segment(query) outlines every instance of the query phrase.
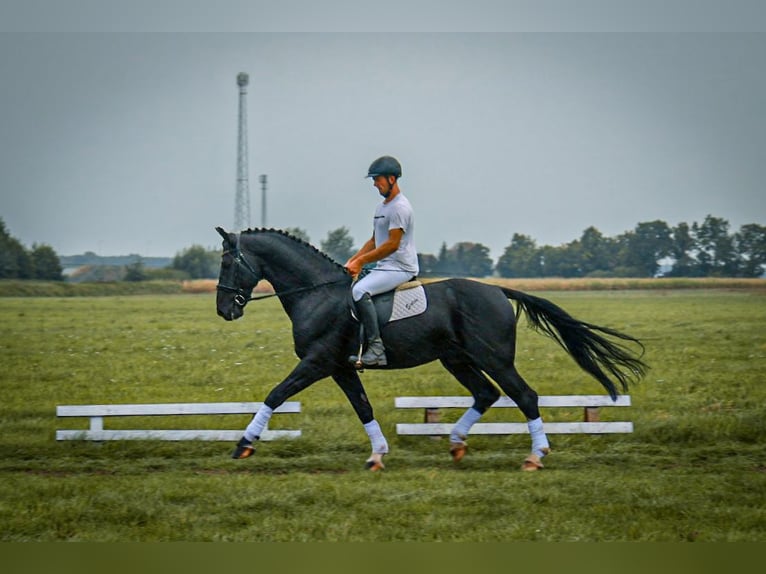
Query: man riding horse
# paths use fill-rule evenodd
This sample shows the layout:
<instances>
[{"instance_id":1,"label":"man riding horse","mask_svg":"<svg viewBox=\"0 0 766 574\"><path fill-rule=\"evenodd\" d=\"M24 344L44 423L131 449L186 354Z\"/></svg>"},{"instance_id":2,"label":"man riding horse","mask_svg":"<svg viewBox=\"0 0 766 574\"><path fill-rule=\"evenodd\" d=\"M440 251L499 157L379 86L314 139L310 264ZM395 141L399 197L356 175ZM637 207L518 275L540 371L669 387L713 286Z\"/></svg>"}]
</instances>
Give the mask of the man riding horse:
<instances>
[{"instance_id":1,"label":"man riding horse","mask_svg":"<svg viewBox=\"0 0 766 574\"><path fill-rule=\"evenodd\" d=\"M398 160L390 156L384 156L377 159L370 165L367 177L373 179L373 183L384 200L375 210L372 235L358 251L345 263L345 267L355 280L352 286L352 296L359 319L363 326L367 350L359 357L353 354L348 361L365 366L385 366L387 361L378 323L378 319L372 297L391 290L417 276L419 270L417 253L414 240L414 216L412 206L399 187L398 180L403 173ZM363 266L372 263L377 263L369 273L359 278Z\"/></svg>"},{"instance_id":2,"label":"man riding horse","mask_svg":"<svg viewBox=\"0 0 766 574\"><path fill-rule=\"evenodd\" d=\"M242 317L248 301L261 298L252 296L253 289L262 278L270 283L292 323L294 350L299 360L290 373L268 393L231 455L237 459L250 457L274 410L290 398L323 378L332 378L347 397L370 439L372 453L364 465L371 470L383 469L382 457L390 451L353 362L385 370L411 368L437 360L474 397L474 404L458 419L450 434L450 453L455 462L463 458L470 429L497 400L501 390L517 404L527 421L532 448L521 468L529 472L543 467L541 459L550 451L540 414L537 395L515 367L517 318L524 312L531 326L556 340L584 371L600 382L613 399L619 394L613 378L627 391L629 380L641 378L648 367L623 343L635 343L643 353L640 340L616 330L577 319L551 301L513 289L455 277L418 286L423 307L415 314L378 324L371 297L393 289L418 274L417 255L414 246L412 208L397 186L402 166L387 155L373 162L368 173L384 200L376 209L373 235L344 267L309 244L281 230L258 229L232 233L216 228L224 240L216 301L217 313L228 322ZM358 325L347 309L350 288L368 343L367 352L351 355L358 347ZM369 275L357 280L364 264L377 262Z\"/></svg>"}]
</instances>

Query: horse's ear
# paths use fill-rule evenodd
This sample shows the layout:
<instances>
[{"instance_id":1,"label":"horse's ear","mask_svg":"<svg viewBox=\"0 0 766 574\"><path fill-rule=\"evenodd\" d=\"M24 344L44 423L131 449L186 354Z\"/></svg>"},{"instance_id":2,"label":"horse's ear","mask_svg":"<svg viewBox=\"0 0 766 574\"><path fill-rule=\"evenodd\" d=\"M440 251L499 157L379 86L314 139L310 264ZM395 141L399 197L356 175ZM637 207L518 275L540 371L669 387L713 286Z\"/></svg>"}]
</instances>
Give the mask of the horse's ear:
<instances>
[{"instance_id":1,"label":"horse's ear","mask_svg":"<svg viewBox=\"0 0 766 574\"><path fill-rule=\"evenodd\" d=\"M227 245L231 245L232 244L230 235L222 228L220 227L215 227L215 230L220 234L224 241Z\"/></svg>"}]
</instances>

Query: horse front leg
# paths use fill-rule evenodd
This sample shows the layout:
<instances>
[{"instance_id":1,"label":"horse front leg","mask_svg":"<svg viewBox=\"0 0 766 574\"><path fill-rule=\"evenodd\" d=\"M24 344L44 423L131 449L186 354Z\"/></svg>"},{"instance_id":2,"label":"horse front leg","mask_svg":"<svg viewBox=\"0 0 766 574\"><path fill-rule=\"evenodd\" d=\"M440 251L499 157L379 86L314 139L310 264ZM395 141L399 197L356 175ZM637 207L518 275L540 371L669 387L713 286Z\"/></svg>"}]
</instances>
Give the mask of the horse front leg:
<instances>
[{"instance_id":1,"label":"horse front leg","mask_svg":"<svg viewBox=\"0 0 766 574\"><path fill-rule=\"evenodd\" d=\"M347 397L363 426L370 440L372 453L365 463L365 468L373 472L384 469L383 456L389 452L388 444L379 424L375 419L373 409L370 404L361 381L356 371L349 368L336 373L332 377Z\"/></svg>"},{"instance_id":2,"label":"horse front leg","mask_svg":"<svg viewBox=\"0 0 766 574\"><path fill-rule=\"evenodd\" d=\"M247 427L232 453L232 459L243 459L252 456L255 452L254 443L259 440L261 434L270 420L274 410L290 398L320 379L330 375L329 370L320 363L309 359L303 359L293 370L288 377L272 389L264 401L264 405L257 412Z\"/></svg>"}]
</instances>

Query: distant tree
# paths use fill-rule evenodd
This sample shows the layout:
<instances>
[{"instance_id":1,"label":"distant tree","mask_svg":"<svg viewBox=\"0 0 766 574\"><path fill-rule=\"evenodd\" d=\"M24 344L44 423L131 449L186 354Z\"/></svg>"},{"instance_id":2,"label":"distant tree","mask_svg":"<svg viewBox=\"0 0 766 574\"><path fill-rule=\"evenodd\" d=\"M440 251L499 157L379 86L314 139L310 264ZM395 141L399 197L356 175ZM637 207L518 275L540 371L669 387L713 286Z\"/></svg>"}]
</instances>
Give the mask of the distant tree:
<instances>
[{"instance_id":1,"label":"distant tree","mask_svg":"<svg viewBox=\"0 0 766 574\"><path fill-rule=\"evenodd\" d=\"M659 260L669 255L672 251L673 242L670 229L666 222L659 220L649 222L639 223L634 230L621 236L618 266L627 271L631 275L639 277L654 277L659 269Z\"/></svg>"},{"instance_id":2,"label":"distant tree","mask_svg":"<svg viewBox=\"0 0 766 574\"><path fill-rule=\"evenodd\" d=\"M216 251L208 251L203 246L195 245L175 255L172 263L171 268L180 270L186 272L191 279L210 278L214 278L218 276L220 257L220 253Z\"/></svg>"},{"instance_id":3,"label":"distant tree","mask_svg":"<svg viewBox=\"0 0 766 574\"><path fill-rule=\"evenodd\" d=\"M124 281L131 282L138 282L147 280L149 278L143 263L140 259L135 262L125 266L125 272Z\"/></svg>"},{"instance_id":4,"label":"distant tree","mask_svg":"<svg viewBox=\"0 0 766 574\"><path fill-rule=\"evenodd\" d=\"M0 279L30 279L34 278L34 267L33 262L29 254L20 241L10 235L6 228L4 221L0 218Z\"/></svg>"},{"instance_id":5,"label":"distant tree","mask_svg":"<svg viewBox=\"0 0 766 574\"><path fill-rule=\"evenodd\" d=\"M492 273L493 263L489 255L489 248L479 243L467 242L459 242L449 250L449 258L453 273L460 276L471 277L483 277L488 276Z\"/></svg>"},{"instance_id":6,"label":"distant tree","mask_svg":"<svg viewBox=\"0 0 766 574\"><path fill-rule=\"evenodd\" d=\"M306 242L306 243L310 243L310 239L308 233L304 229L297 227L288 227L283 230L293 236Z\"/></svg>"},{"instance_id":7,"label":"distant tree","mask_svg":"<svg viewBox=\"0 0 766 574\"><path fill-rule=\"evenodd\" d=\"M670 255L674 260L672 268L668 275L672 276L685 277L692 276L698 273L694 254L696 247L696 242L691 233L689 224L682 222L672 229L671 234L672 242L671 244Z\"/></svg>"},{"instance_id":8,"label":"distant tree","mask_svg":"<svg viewBox=\"0 0 766 574\"><path fill-rule=\"evenodd\" d=\"M505 248L504 253L500 256L496 265L496 272L502 277L512 278L531 277L540 277L542 274L542 250L538 248L535 241L530 237L524 234L514 233L510 244Z\"/></svg>"},{"instance_id":9,"label":"distant tree","mask_svg":"<svg viewBox=\"0 0 766 574\"><path fill-rule=\"evenodd\" d=\"M592 226L585 229L579 241L577 252L579 256L579 265L581 276L605 275L613 270L616 264L618 246L615 241L605 236L595 227Z\"/></svg>"},{"instance_id":10,"label":"distant tree","mask_svg":"<svg viewBox=\"0 0 766 574\"><path fill-rule=\"evenodd\" d=\"M0 219L0 279L5 279L18 278L19 268L18 257L19 259L19 252L23 251L23 248L19 242L9 234L2 219Z\"/></svg>"},{"instance_id":11,"label":"distant tree","mask_svg":"<svg viewBox=\"0 0 766 574\"><path fill-rule=\"evenodd\" d=\"M353 247L353 240L350 235L349 229L344 226L329 232L326 239L322 241L320 249L331 258L340 264L344 264L356 251Z\"/></svg>"},{"instance_id":12,"label":"distant tree","mask_svg":"<svg viewBox=\"0 0 766 574\"><path fill-rule=\"evenodd\" d=\"M734 247L734 239L729 233L729 221L708 215L702 224L693 223L692 228L692 233L695 239L698 251L697 256L698 265L703 276L737 276L737 259Z\"/></svg>"},{"instance_id":13,"label":"distant tree","mask_svg":"<svg viewBox=\"0 0 766 574\"><path fill-rule=\"evenodd\" d=\"M740 275L747 277L760 277L766 270L766 226L755 224L747 224L740 227L740 230L735 234L734 239L739 263Z\"/></svg>"},{"instance_id":14,"label":"distant tree","mask_svg":"<svg viewBox=\"0 0 766 574\"><path fill-rule=\"evenodd\" d=\"M52 247L44 244L40 245L34 245L30 256L34 266L34 279L56 281L64 281L63 270L58 256Z\"/></svg>"},{"instance_id":15,"label":"distant tree","mask_svg":"<svg viewBox=\"0 0 766 574\"><path fill-rule=\"evenodd\" d=\"M548 246L544 246L541 250L542 274L545 277L558 277L569 278L582 276L579 263L579 242L575 241L558 247Z\"/></svg>"},{"instance_id":16,"label":"distant tree","mask_svg":"<svg viewBox=\"0 0 766 574\"><path fill-rule=\"evenodd\" d=\"M446 276L450 276L454 274L454 265L450 258L450 253L445 242L443 242L438 253L436 266L433 271L435 275Z\"/></svg>"}]
</instances>

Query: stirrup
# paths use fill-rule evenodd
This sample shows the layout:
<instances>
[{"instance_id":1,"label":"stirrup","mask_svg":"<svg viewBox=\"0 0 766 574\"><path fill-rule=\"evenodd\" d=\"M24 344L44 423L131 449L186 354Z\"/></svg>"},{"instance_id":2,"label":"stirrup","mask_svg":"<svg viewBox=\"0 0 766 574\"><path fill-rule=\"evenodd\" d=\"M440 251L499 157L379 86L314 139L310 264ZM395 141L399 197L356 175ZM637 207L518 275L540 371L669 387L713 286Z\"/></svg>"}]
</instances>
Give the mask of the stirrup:
<instances>
[{"instance_id":1,"label":"stirrup","mask_svg":"<svg viewBox=\"0 0 766 574\"><path fill-rule=\"evenodd\" d=\"M359 358L357 362L360 363L364 366L387 366L387 359L385 353L385 349L381 337L376 337L368 342L367 349Z\"/></svg>"},{"instance_id":2,"label":"stirrup","mask_svg":"<svg viewBox=\"0 0 766 574\"><path fill-rule=\"evenodd\" d=\"M387 358L385 354L385 350L382 344L382 341L378 340L377 344L383 349L378 353L372 348L374 344L373 343L369 344L367 350L363 353L358 354L349 356L348 361L353 364L358 371L363 371L364 367L381 366L387 366Z\"/></svg>"},{"instance_id":3,"label":"stirrup","mask_svg":"<svg viewBox=\"0 0 766 574\"><path fill-rule=\"evenodd\" d=\"M362 355L360 359L358 359L357 364L361 363L362 367L379 366L387 366L387 359L385 353L377 354L369 351Z\"/></svg>"}]
</instances>

